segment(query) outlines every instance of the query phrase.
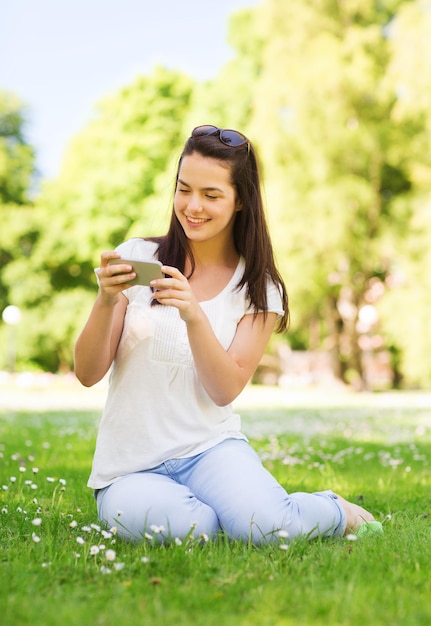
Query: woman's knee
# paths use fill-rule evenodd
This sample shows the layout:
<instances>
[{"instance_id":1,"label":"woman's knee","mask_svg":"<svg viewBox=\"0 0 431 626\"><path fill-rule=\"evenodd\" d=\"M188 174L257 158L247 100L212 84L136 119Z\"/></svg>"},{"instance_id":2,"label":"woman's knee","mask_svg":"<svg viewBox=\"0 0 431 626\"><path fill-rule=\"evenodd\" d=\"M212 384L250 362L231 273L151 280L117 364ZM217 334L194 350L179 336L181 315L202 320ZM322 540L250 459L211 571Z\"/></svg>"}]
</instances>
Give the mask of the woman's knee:
<instances>
[{"instance_id":1,"label":"woman's knee","mask_svg":"<svg viewBox=\"0 0 431 626\"><path fill-rule=\"evenodd\" d=\"M115 526L119 536L132 541L141 541L145 538L163 541L178 538L182 539L188 535L214 535L219 529L217 516L211 508L195 498L189 490L166 477L152 474L135 474L124 478L101 491L97 497L99 518L110 527Z\"/></svg>"}]
</instances>

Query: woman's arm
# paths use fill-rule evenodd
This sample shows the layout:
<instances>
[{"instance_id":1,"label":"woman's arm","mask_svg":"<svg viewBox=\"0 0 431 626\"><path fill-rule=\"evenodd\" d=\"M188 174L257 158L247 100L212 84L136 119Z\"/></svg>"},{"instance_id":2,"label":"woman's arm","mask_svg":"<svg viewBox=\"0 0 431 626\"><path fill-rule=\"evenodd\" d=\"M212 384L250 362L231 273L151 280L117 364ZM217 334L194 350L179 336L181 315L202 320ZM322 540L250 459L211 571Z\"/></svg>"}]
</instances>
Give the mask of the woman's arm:
<instances>
[{"instance_id":1,"label":"woman's arm","mask_svg":"<svg viewBox=\"0 0 431 626\"><path fill-rule=\"evenodd\" d=\"M75 345L74 362L74 370L79 381L84 385L89 387L100 381L109 369L115 356L121 335L125 311L127 304L127 300L123 295L115 304L107 303L98 295L88 320Z\"/></svg>"},{"instance_id":2,"label":"woman's arm","mask_svg":"<svg viewBox=\"0 0 431 626\"><path fill-rule=\"evenodd\" d=\"M269 313L265 320L262 312L256 318L251 314L244 316L239 323L233 342L227 351L223 347L214 334L207 317L203 314L203 319L187 323L188 335L196 368L201 382L210 396L217 405L223 406L233 401L244 388L257 367L274 328L277 317L275 313Z\"/></svg>"},{"instance_id":3,"label":"woman's arm","mask_svg":"<svg viewBox=\"0 0 431 626\"><path fill-rule=\"evenodd\" d=\"M102 254L100 268L98 273L99 287L99 292L88 320L75 345L75 374L82 384L86 386L91 386L100 381L109 369L115 356L121 336L127 303L127 299L121 292L128 287L127 281L132 279L136 276L129 265L108 265L109 258L119 258L120 254L110 251Z\"/></svg>"},{"instance_id":4,"label":"woman's arm","mask_svg":"<svg viewBox=\"0 0 431 626\"><path fill-rule=\"evenodd\" d=\"M189 340L199 380L215 403L220 406L225 406L234 400L246 385L258 364L276 323L276 313L270 313L265 317L262 312L255 317L251 314L245 315L239 323L233 342L227 351L222 346L215 335L207 317L194 296L188 281L176 268L163 266L162 271L172 277L153 281L152 286L158 290L152 296L162 304L175 306L186 323Z\"/></svg>"}]
</instances>

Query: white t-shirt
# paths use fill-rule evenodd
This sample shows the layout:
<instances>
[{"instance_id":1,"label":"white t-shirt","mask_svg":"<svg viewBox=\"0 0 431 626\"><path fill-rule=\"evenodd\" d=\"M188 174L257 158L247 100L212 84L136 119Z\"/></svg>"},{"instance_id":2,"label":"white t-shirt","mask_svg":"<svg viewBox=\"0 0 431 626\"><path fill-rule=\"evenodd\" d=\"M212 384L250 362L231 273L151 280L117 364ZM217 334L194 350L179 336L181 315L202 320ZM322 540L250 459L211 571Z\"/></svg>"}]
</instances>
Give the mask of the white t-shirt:
<instances>
[{"instance_id":1,"label":"white t-shirt","mask_svg":"<svg viewBox=\"0 0 431 626\"><path fill-rule=\"evenodd\" d=\"M240 416L234 413L231 405L220 407L214 403L198 380L187 335L186 325L175 307L160 305L151 306L150 287L134 286L123 292L128 299L123 331L110 376L110 387L99 429L92 471L87 486L97 489L105 487L127 474L155 467L168 459L189 457L200 453L228 438L247 439L240 431ZM241 259L229 283L217 296L200 304L207 316L216 336L224 348L228 349L235 335L238 323L245 314L254 313L243 287L239 292L236 287L244 272L245 262ZM158 245L141 239L132 239L120 245L116 250L125 258L139 260L152 260ZM282 301L276 285L269 283L268 288L268 310L282 316Z\"/></svg>"}]
</instances>

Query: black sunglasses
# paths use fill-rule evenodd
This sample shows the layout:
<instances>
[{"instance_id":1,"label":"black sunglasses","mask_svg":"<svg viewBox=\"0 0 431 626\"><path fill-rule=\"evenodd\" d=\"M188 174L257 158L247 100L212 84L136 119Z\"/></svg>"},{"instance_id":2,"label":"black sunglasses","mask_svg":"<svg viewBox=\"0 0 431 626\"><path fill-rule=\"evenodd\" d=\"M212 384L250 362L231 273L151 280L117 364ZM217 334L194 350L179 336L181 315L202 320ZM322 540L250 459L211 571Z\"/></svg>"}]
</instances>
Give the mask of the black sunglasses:
<instances>
[{"instance_id":1,"label":"black sunglasses","mask_svg":"<svg viewBox=\"0 0 431 626\"><path fill-rule=\"evenodd\" d=\"M229 129L224 129L211 125L202 125L194 128L191 134L192 137L198 137L208 135L218 135L220 141L227 146L236 148L242 146L247 145L249 151L250 147L250 142L243 134L237 131Z\"/></svg>"}]
</instances>

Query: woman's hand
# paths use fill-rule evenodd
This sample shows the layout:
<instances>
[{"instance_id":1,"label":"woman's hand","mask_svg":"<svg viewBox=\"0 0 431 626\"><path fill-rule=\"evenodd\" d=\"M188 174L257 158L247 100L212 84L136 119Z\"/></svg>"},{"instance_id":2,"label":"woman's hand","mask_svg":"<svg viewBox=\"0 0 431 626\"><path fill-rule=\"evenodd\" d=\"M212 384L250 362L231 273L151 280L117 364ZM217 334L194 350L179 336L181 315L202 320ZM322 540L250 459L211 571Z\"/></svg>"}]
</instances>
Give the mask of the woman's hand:
<instances>
[{"instance_id":1,"label":"woman's hand","mask_svg":"<svg viewBox=\"0 0 431 626\"><path fill-rule=\"evenodd\" d=\"M201 318L203 314L202 310L192 290L189 282L185 276L176 268L168 266L161 267L163 273L168 275L168 277L155 280L151 282L151 287L155 290L151 298L156 300L161 304L172 306L177 308L182 319L188 324Z\"/></svg>"},{"instance_id":2,"label":"woman's hand","mask_svg":"<svg viewBox=\"0 0 431 626\"><path fill-rule=\"evenodd\" d=\"M162 304L173 306L177 308L182 319L186 322L189 341L198 378L209 395L217 405L224 406L233 401L242 390L257 366L274 327L276 319L276 313L269 313L266 317L261 313L256 318L251 314L245 315L239 322L235 336L228 350L223 347L215 335L208 319L196 298L186 277L176 268L163 265L162 270L169 277L151 281L151 287L156 290L151 297Z\"/></svg>"},{"instance_id":3,"label":"woman's hand","mask_svg":"<svg viewBox=\"0 0 431 626\"><path fill-rule=\"evenodd\" d=\"M129 281L133 280L136 276L131 265L126 263L122 264L116 264L110 265L108 260L121 258L120 254L114 251L106 251L101 254L101 258L100 267L97 272L100 295L103 301L107 303L113 303L117 302L120 293L129 287Z\"/></svg>"},{"instance_id":4,"label":"woman's hand","mask_svg":"<svg viewBox=\"0 0 431 626\"><path fill-rule=\"evenodd\" d=\"M135 274L129 264L109 265L109 259L121 258L119 254L114 251L102 252L100 267L97 272L99 287L99 292L88 320L75 345L75 374L84 386L90 386L100 381L109 369L115 356L121 336L127 304L126 296L121 296L121 292L129 286L127 281L134 278Z\"/></svg>"}]
</instances>

